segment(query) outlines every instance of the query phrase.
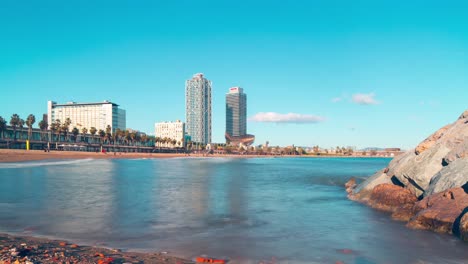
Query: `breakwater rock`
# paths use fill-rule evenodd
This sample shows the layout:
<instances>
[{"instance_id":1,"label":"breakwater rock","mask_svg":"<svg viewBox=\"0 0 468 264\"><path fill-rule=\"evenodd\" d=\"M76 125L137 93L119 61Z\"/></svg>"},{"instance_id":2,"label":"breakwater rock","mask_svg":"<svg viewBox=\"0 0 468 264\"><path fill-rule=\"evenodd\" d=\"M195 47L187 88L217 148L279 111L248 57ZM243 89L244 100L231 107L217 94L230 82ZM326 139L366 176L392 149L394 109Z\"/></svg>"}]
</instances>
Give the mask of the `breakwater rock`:
<instances>
[{"instance_id":1,"label":"breakwater rock","mask_svg":"<svg viewBox=\"0 0 468 264\"><path fill-rule=\"evenodd\" d=\"M358 185L353 178L346 186L346 190L350 199L364 203L371 207L391 213L394 219L408 222L407 226L412 228L432 230L437 232L452 233L464 240L468 241L468 109L453 123L443 127L427 138L414 149L408 151L394 158L388 166Z\"/></svg>"}]
</instances>

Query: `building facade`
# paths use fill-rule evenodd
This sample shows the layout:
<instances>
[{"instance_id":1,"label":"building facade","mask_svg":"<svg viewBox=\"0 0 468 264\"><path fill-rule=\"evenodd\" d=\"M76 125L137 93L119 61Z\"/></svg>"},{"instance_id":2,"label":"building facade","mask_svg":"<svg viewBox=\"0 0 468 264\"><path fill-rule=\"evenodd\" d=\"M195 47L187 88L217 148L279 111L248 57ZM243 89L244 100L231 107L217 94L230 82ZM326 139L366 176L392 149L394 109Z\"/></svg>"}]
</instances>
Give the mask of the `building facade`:
<instances>
[{"instance_id":1,"label":"building facade","mask_svg":"<svg viewBox=\"0 0 468 264\"><path fill-rule=\"evenodd\" d=\"M177 122L164 122L156 123L155 126L155 136L161 138L166 138L177 141L176 145L169 144L170 146L177 147L181 147L185 146L185 123L184 123L179 120L175 121ZM156 143L159 144L161 143Z\"/></svg>"},{"instance_id":2,"label":"building facade","mask_svg":"<svg viewBox=\"0 0 468 264\"><path fill-rule=\"evenodd\" d=\"M69 102L65 104L58 104L52 101L48 101L48 106L47 119L49 126L57 120L57 119L63 122L69 117L71 121L70 130L74 127L80 129L85 128L89 129L94 126L97 130L101 129L105 131L107 126L111 126L113 132L117 129L126 130L126 111L120 108L117 104L107 101L96 103L83 103Z\"/></svg>"},{"instance_id":3,"label":"building facade","mask_svg":"<svg viewBox=\"0 0 468 264\"><path fill-rule=\"evenodd\" d=\"M186 81L185 91L186 93L186 130L192 141L198 143L206 144L211 143L212 138L211 105L211 96L212 82L205 78L202 73L196 73L192 79Z\"/></svg>"},{"instance_id":4,"label":"building facade","mask_svg":"<svg viewBox=\"0 0 468 264\"><path fill-rule=\"evenodd\" d=\"M241 144L248 145L252 144L254 140L253 136L247 134L247 95L244 93L243 88L237 87L232 87L226 95L226 130L225 135L227 144L234 144L236 145Z\"/></svg>"}]
</instances>

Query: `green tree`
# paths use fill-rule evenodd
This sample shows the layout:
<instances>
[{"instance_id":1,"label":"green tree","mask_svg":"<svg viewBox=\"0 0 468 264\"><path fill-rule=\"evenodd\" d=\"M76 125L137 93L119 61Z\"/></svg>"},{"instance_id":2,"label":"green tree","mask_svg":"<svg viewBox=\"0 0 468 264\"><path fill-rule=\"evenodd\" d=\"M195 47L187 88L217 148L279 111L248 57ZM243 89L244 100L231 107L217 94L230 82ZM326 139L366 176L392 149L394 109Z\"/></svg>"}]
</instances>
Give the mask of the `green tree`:
<instances>
[{"instance_id":1,"label":"green tree","mask_svg":"<svg viewBox=\"0 0 468 264\"><path fill-rule=\"evenodd\" d=\"M66 119L63 124L62 123L61 129L60 129L64 136L64 140L68 140L68 136L69 128L71 124L71 122L70 118L66 118Z\"/></svg>"},{"instance_id":2,"label":"green tree","mask_svg":"<svg viewBox=\"0 0 468 264\"><path fill-rule=\"evenodd\" d=\"M105 138L108 143L109 143L112 135L112 129L110 125L107 125L105 132L106 133Z\"/></svg>"},{"instance_id":3,"label":"green tree","mask_svg":"<svg viewBox=\"0 0 468 264\"><path fill-rule=\"evenodd\" d=\"M121 129L117 128L113 136L114 143L115 142L117 142L117 144L120 144L120 140L122 135L122 133Z\"/></svg>"},{"instance_id":4,"label":"green tree","mask_svg":"<svg viewBox=\"0 0 468 264\"><path fill-rule=\"evenodd\" d=\"M20 132L19 136L20 134L20 139L21 139L23 134L22 131L23 133L23 128L25 124L25 123L24 119L22 119L20 118L18 125L19 129L20 127Z\"/></svg>"},{"instance_id":5,"label":"green tree","mask_svg":"<svg viewBox=\"0 0 468 264\"><path fill-rule=\"evenodd\" d=\"M20 121L21 119L18 114L13 114L11 117L10 122L9 122L11 127L13 127L14 135L14 139L16 142L17 134L16 136L16 131L19 126Z\"/></svg>"},{"instance_id":6,"label":"green tree","mask_svg":"<svg viewBox=\"0 0 468 264\"><path fill-rule=\"evenodd\" d=\"M30 140L32 136L32 127L36 120L34 115L32 114L28 115L28 116L26 120L26 124L28 127L28 140Z\"/></svg>"},{"instance_id":7,"label":"green tree","mask_svg":"<svg viewBox=\"0 0 468 264\"><path fill-rule=\"evenodd\" d=\"M71 132L73 135L73 140L76 142L78 134L79 134L79 129L75 127L74 127Z\"/></svg>"},{"instance_id":8,"label":"green tree","mask_svg":"<svg viewBox=\"0 0 468 264\"><path fill-rule=\"evenodd\" d=\"M83 139L81 140L86 142L86 135L88 131L89 130L85 127L83 127L81 131L82 133Z\"/></svg>"},{"instance_id":9,"label":"green tree","mask_svg":"<svg viewBox=\"0 0 468 264\"><path fill-rule=\"evenodd\" d=\"M95 136L97 132L97 129L95 127L91 127L90 130L90 135L91 133L93 140L93 144L94 142Z\"/></svg>"},{"instance_id":10,"label":"green tree","mask_svg":"<svg viewBox=\"0 0 468 264\"><path fill-rule=\"evenodd\" d=\"M48 127L48 124L46 120L41 120L38 125L39 125L39 127L41 131L41 140L45 139L44 138L44 134L46 131Z\"/></svg>"},{"instance_id":11,"label":"green tree","mask_svg":"<svg viewBox=\"0 0 468 264\"><path fill-rule=\"evenodd\" d=\"M4 118L0 116L0 137L2 137L3 139L4 135L4 131L6 131L7 125L5 124L7 124L5 119Z\"/></svg>"},{"instance_id":12,"label":"green tree","mask_svg":"<svg viewBox=\"0 0 468 264\"><path fill-rule=\"evenodd\" d=\"M51 124L50 125L50 129L52 133L52 134L56 134L56 141L58 141L58 136L57 136L59 132L60 126L60 121L61 120L57 119Z\"/></svg>"},{"instance_id":13,"label":"green tree","mask_svg":"<svg viewBox=\"0 0 468 264\"><path fill-rule=\"evenodd\" d=\"M100 136L101 144L102 144L106 134L104 130L100 129L98 132L99 138Z\"/></svg>"}]
</instances>

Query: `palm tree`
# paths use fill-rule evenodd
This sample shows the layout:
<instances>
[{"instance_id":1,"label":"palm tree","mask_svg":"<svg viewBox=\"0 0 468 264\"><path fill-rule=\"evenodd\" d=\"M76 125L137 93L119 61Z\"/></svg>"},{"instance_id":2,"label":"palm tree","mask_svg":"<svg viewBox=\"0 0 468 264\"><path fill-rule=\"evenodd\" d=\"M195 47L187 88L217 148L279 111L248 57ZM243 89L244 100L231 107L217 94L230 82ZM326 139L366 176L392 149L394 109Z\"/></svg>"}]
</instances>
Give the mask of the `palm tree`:
<instances>
[{"instance_id":1,"label":"palm tree","mask_svg":"<svg viewBox=\"0 0 468 264\"><path fill-rule=\"evenodd\" d=\"M79 134L79 132L78 128L74 127L72 130L73 138L75 142L76 142L78 134Z\"/></svg>"},{"instance_id":2,"label":"palm tree","mask_svg":"<svg viewBox=\"0 0 468 264\"><path fill-rule=\"evenodd\" d=\"M41 140L43 140L43 133L47 130L48 124L46 120L41 120L38 125L39 125L39 127L41 131Z\"/></svg>"},{"instance_id":3,"label":"palm tree","mask_svg":"<svg viewBox=\"0 0 468 264\"><path fill-rule=\"evenodd\" d=\"M140 138L141 143L142 143L145 147L148 140L148 136L145 134L143 134Z\"/></svg>"},{"instance_id":4,"label":"palm tree","mask_svg":"<svg viewBox=\"0 0 468 264\"><path fill-rule=\"evenodd\" d=\"M171 141L173 147L175 147L175 145L177 142L177 140L173 139Z\"/></svg>"},{"instance_id":5,"label":"palm tree","mask_svg":"<svg viewBox=\"0 0 468 264\"><path fill-rule=\"evenodd\" d=\"M100 135L101 145L103 142L104 138L106 134L104 130L100 129L98 132L99 137Z\"/></svg>"},{"instance_id":6,"label":"palm tree","mask_svg":"<svg viewBox=\"0 0 468 264\"><path fill-rule=\"evenodd\" d=\"M14 134L14 141L16 141L16 130L19 125L20 119L19 115L17 114L13 114L11 117L10 122L10 126L14 127L13 128Z\"/></svg>"},{"instance_id":7,"label":"palm tree","mask_svg":"<svg viewBox=\"0 0 468 264\"><path fill-rule=\"evenodd\" d=\"M93 137L93 143L94 141L94 136L96 135L97 129L95 127L91 127L90 129L90 133Z\"/></svg>"},{"instance_id":8,"label":"palm tree","mask_svg":"<svg viewBox=\"0 0 468 264\"><path fill-rule=\"evenodd\" d=\"M85 127L83 127L81 131L82 131L82 135L83 137L82 141L85 141L86 143L86 135L88 131L89 130Z\"/></svg>"},{"instance_id":9,"label":"palm tree","mask_svg":"<svg viewBox=\"0 0 468 264\"><path fill-rule=\"evenodd\" d=\"M114 133L113 138L114 142L117 142L117 144L121 144L119 143L121 136L122 132L121 129L117 128L115 132Z\"/></svg>"},{"instance_id":10,"label":"palm tree","mask_svg":"<svg viewBox=\"0 0 468 264\"><path fill-rule=\"evenodd\" d=\"M131 132L129 135L133 145L135 145L134 142L135 144L136 132Z\"/></svg>"},{"instance_id":11,"label":"palm tree","mask_svg":"<svg viewBox=\"0 0 468 264\"><path fill-rule=\"evenodd\" d=\"M23 128L25 124L25 123L24 119L22 119L20 118L18 125L18 126L20 129L20 140L21 138L23 133L22 132Z\"/></svg>"},{"instance_id":12,"label":"palm tree","mask_svg":"<svg viewBox=\"0 0 468 264\"><path fill-rule=\"evenodd\" d=\"M4 138L2 137L4 137L4 132L6 129L6 120L2 117L0 115L0 137Z\"/></svg>"},{"instance_id":13,"label":"palm tree","mask_svg":"<svg viewBox=\"0 0 468 264\"><path fill-rule=\"evenodd\" d=\"M55 132L56 136L56 142L60 141L61 126L62 128L61 121L58 119L56 119L54 123L50 125L52 131Z\"/></svg>"},{"instance_id":14,"label":"palm tree","mask_svg":"<svg viewBox=\"0 0 468 264\"><path fill-rule=\"evenodd\" d=\"M64 140L68 140L68 136L69 128L71 124L71 122L70 118L66 118L65 122L62 124L61 131L64 135Z\"/></svg>"},{"instance_id":15,"label":"palm tree","mask_svg":"<svg viewBox=\"0 0 468 264\"><path fill-rule=\"evenodd\" d=\"M36 120L34 115L32 114L28 115L28 116L26 120L26 124L28 127L28 140L30 140L32 136L32 127Z\"/></svg>"},{"instance_id":16,"label":"palm tree","mask_svg":"<svg viewBox=\"0 0 468 264\"><path fill-rule=\"evenodd\" d=\"M106 133L105 138L108 143L109 143L110 139L111 139L111 135L112 129L110 125L107 125L105 132Z\"/></svg>"}]
</instances>

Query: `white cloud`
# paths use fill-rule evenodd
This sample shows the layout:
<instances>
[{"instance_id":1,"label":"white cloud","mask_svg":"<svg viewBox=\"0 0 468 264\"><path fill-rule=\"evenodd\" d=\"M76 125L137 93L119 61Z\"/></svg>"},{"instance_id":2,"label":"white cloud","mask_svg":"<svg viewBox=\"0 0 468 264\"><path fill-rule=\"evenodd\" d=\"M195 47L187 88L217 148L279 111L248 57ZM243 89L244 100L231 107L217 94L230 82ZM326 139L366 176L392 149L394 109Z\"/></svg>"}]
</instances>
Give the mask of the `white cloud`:
<instances>
[{"instance_id":1,"label":"white cloud","mask_svg":"<svg viewBox=\"0 0 468 264\"><path fill-rule=\"evenodd\" d=\"M367 94L357 93L359 94L354 94L352 97L352 101L357 104L366 105L372 105L379 104L379 103L375 98L374 99L375 95L374 93Z\"/></svg>"},{"instance_id":2,"label":"white cloud","mask_svg":"<svg viewBox=\"0 0 468 264\"><path fill-rule=\"evenodd\" d=\"M257 122L278 123L297 123L295 124L303 123L301 124L308 123L317 123L325 121L324 117L313 115L309 115L293 113L282 114L273 112L260 112L249 118L249 121Z\"/></svg>"},{"instance_id":3,"label":"white cloud","mask_svg":"<svg viewBox=\"0 0 468 264\"><path fill-rule=\"evenodd\" d=\"M336 98L332 98L331 100L334 104L335 103L339 102L343 100L341 97L334 97Z\"/></svg>"}]
</instances>

